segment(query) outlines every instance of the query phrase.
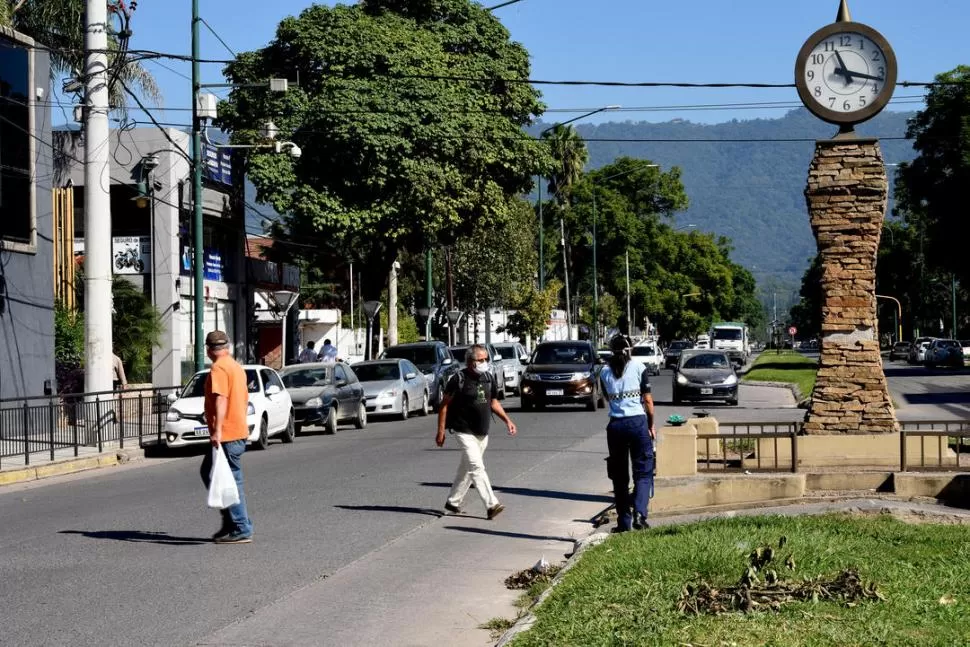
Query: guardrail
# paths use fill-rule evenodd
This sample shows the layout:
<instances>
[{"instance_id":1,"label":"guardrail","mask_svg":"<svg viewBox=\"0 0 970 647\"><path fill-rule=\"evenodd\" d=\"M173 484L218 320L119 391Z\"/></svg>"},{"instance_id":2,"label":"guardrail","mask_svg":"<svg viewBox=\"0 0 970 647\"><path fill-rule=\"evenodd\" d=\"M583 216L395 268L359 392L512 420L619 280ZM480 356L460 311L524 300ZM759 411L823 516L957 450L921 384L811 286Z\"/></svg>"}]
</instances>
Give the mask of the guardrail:
<instances>
[{"instance_id":1,"label":"guardrail","mask_svg":"<svg viewBox=\"0 0 970 647\"><path fill-rule=\"evenodd\" d=\"M78 456L80 447L96 447L102 452L106 443L118 443L119 448L124 448L125 442L137 439L140 446L149 441L161 443L163 429L168 408L167 395L178 391L182 387L164 387L116 391L16 398L0 400L0 468L4 459L16 457L29 466L32 456L47 454L50 460L55 460L58 450L73 450L73 456Z\"/></svg>"},{"instance_id":2,"label":"guardrail","mask_svg":"<svg viewBox=\"0 0 970 647\"><path fill-rule=\"evenodd\" d=\"M970 449L970 421L937 420L900 422L900 471L959 471L970 466L970 460L966 460L966 466L963 459ZM907 442L910 437L919 439L917 451L919 459L918 465L910 463L911 443Z\"/></svg>"},{"instance_id":3,"label":"guardrail","mask_svg":"<svg viewBox=\"0 0 970 647\"><path fill-rule=\"evenodd\" d=\"M762 423L720 423L718 434L698 434L698 471L707 473L720 472L797 472L798 458L798 435L801 429L801 422L766 422ZM715 449L712 453L712 440ZM787 445L788 453L784 453Z\"/></svg>"}]
</instances>

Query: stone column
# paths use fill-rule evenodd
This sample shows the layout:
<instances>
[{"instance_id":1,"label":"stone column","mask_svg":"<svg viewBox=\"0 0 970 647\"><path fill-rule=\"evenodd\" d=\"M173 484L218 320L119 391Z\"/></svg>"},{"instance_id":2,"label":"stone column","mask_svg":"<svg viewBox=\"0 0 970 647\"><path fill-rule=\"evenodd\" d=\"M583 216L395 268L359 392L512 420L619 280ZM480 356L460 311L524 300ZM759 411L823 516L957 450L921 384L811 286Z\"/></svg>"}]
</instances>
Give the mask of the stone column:
<instances>
[{"instance_id":1,"label":"stone column","mask_svg":"<svg viewBox=\"0 0 970 647\"><path fill-rule=\"evenodd\" d=\"M813 232L816 237L822 264L821 360L816 382L804 427L808 434L859 434L899 431L882 364L878 339L875 288L876 259L887 200L888 184L880 146L874 138L818 141L805 192Z\"/></svg>"}]
</instances>

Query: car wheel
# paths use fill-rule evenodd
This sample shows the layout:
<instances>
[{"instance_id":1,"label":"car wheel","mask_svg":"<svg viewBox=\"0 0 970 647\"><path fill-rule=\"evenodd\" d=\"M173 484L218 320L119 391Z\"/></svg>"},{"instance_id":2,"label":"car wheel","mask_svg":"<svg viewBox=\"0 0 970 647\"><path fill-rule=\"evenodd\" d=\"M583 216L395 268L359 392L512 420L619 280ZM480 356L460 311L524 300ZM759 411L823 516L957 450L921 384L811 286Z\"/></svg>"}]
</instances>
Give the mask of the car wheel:
<instances>
[{"instance_id":1,"label":"car wheel","mask_svg":"<svg viewBox=\"0 0 970 647\"><path fill-rule=\"evenodd\" d=\"M333 435L337 432L338 422L336 407L331 407L330 409L324 425L325 433Z\"/></svg>"},{"instance_id":2,"label":"car wheel","mask_svg":"<svg viewBox=\"0 0 970 647\"><path fill-rule=\"evenodd\" d=\"M359 430L365 428L368 422L366 408L364 402L360 402L358 406L358 410L354 422L355 428Z\"/></svg>"},{"instance_id":3,"label":"car wheel","mask_svg":"<svg viewBox=\"0 0 970 647\"><path fill-rule=\"evenodd\" d=\"M424 416L428 416L431 410L430 401L430 397L427 391L425 391L422 398L422 405L419 411L419 415Z\"/></svg>"},{"instance_id":4,"label":"car wheel","mask_svg":"<svg viewBox=\"0 0 970 647\"><path fill-rule=\"evenodd\" d=\"M587 411L596 411L597 405L597 401L596 403L597 397L595 393L589 397L589 399L586 403L585 407Z\"/></svg>"},{"instance_id":5,"label":"car wheel","mask_svg":"<svg viewBox=\"0 0 970 647\"><path fill-rule=\"evenodd\" d=\"M409 401L406 393L402 394L400 420L407 420L409 416Z\"/></svg>"},{"instance_id":6,"label":"car wheel","mask_svg":"<svg viewBox=\"0 0 970 647\"><path fill-rule=\"evenodd\" d=\"M268 421L266 417L262 417L260 425L260 432L257 440L253 443L253 447L259 450L263 450L267 449L269 440L268 439Z\"/></svg>"},{"instance_id":7,"label":"car wheel","mask_svg":"<svg viewBox=\"0 0 970 647\"><path fill-rule=\"evenodd\" d=\"M727 400L727 404L730 406L738 406L739 402L737 398L733 399L731 399Z\"/></svg>"},{"instance_id":8,"label":"car wheel","mask_svg":"<svg viewBox=\"0 0 970 647\"><path fill-rule=\"evenodd\" d=\"M302 434L303 430L303 425L299 423L295 423L294 426L294 434L295 436L299 436Z\"/></svg>"},{"instance_id":9,"label":"car wheel","mask_svg":"<svg viewBox=\"0 0 970 647\"><path fill-rule=\"evenodd\" d=\"M281 435L281 440L284 444L288 444L294 441L296 433L296 426L293 414L291 410L289 417L288 422L286 427Z\"/></svg>"}]
</instances>

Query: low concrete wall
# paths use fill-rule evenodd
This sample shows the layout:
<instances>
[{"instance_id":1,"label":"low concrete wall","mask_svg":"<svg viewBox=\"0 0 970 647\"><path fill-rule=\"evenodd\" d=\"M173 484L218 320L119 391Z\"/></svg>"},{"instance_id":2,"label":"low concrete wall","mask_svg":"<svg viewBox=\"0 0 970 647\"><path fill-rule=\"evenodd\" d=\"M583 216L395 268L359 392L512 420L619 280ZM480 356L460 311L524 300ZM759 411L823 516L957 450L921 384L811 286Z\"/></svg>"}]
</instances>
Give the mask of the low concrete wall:
<instances>
[{"instance_id":1,"label":"low concrete wall","mask_svg":"<svg viewBox=\"0 0 970 647\"><path fill-rule=\"evenodd\" d=\"M894 481L892 472L831 472L829 473L816 473L806 474L806 489L810 491L845 491L862 490L884 492L892 492Z\"/></svg>"},{"instance_id":2,"label":"low concrete wall","mask_svg":"<svg viewBox=\"0 0 970 647\"><path fill-rule=\"evenodd\" d=\"M931 497L943 500L951 504L965 506L970 505L970 474L962 473L895 473L894 478L894 487L896 495L910 497Z\"/></svg>"},{"instance_id":3,"label":"low concrete wall","mask_svg":"<svg viewBox=\"0 0 970 647\"><path fill-rule=\"evenodd\" d=\"M797 438L798 469L825 467L858 466L900 468L900 433L895 433L875 434L803 435ZM907 461L909 465L917 465L923 456L927 465L956 466L956 454L945 444L945 438L907 436ZM778 443L776 450L773 440L758 441L756 450L764 461L773 462L776 451L780 462L788 462L792 459L790 443Z\"/></svg>"},{"instance_id":4,"label":"low concrete wall","mask_svg":"<svg viewBox=\"0 0 970 647\"><path fill-rule=\"evenodd\" d=\"M806 489L806 478L804 474L764 474L750 475L739 474L735 475L657 478L655 482L655 495L650 504L650 512L659 512L692 509L712 506L798 498L804 496Z\"/></svg>"},{"instance_id":5,"label":"low concrete wall","mask_svg":"<svg viewBox=\"0 0 970 647\"><path fill-rule=\"evenodd\" d=\"M656 444L656 476L661 477L673 477L692 476L697 473L697 430L691 422L680 426L664 426L658 432Z\"/></svg>"}]
</instances>

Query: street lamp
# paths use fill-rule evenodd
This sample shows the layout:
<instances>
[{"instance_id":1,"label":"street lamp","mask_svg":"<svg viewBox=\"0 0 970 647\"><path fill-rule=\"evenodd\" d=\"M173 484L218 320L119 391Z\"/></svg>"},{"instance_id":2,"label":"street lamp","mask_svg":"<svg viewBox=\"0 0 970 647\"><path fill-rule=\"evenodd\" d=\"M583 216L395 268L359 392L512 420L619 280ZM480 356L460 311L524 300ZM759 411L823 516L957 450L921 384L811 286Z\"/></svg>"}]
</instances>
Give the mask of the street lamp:
<instances>
[{"instance_id":1,"label":"street lamp","mask_svg":"<svg viewBox=\"0 0 970 647\"><path fill-rule=\"evenodd\" d=\"M895 324L894 329L898 334L897 341L902 341L902 321L901 304L899 300L894 297L876 294L876 299L886 299L895 302L897 308L894 314Z\"/></svg>"},{"instance_id":2,"label":"street lamp","mask_svg":"<svg viewBox=\"0 0 970 647\"><path fill-rule=\"evenodd\" d=\"M544 230L543 213L542 190L543 177L539 175L538 188L539 241L539 289L543 291L545 278L544 269ZM609 105L586 113L565 121L556 123L542 130L539 135L540 140L549 132L559 127L567 125L587 117L606 111L618 109L622 106L616 105Z\"/></svg>"}]
</instances>

